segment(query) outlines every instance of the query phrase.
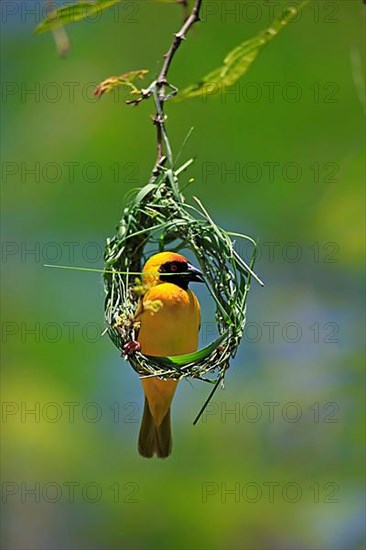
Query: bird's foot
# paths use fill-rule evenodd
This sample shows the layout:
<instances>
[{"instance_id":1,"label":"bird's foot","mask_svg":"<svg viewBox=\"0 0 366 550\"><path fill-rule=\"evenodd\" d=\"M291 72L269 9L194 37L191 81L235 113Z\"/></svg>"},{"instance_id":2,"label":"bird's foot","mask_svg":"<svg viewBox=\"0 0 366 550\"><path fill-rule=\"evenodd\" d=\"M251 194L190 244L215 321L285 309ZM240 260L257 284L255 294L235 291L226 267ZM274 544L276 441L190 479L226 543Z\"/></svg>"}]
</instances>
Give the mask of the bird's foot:
<instances>
[{"instance_id":1,"label":"bird's foot","mask_svg":"<svg viewBox=\"0 0 366 550\"><path fill-rule=\"evenodd\" d=\"M141 350L141 346L139 342L133 340L129 342L123 346L123 350L121 354L124 357L128 356L136 352Z\"/></svg>"}]
</instances>

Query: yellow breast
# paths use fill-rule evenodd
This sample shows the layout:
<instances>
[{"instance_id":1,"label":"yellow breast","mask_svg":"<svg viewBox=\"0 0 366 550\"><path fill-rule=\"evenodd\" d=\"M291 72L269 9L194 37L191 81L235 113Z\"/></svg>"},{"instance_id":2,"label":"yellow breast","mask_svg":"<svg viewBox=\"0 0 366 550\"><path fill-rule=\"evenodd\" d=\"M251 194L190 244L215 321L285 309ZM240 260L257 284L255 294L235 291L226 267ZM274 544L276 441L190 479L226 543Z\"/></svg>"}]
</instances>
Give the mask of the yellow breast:
<instances>
[{"instance_id":1,"label":"yellow breast","mask_svg":"<svg viewBox=\"0 0 366 550\"><path fill-rule=\"evenodd\" d=\"M200 306L194 293L190 290L184 290L172 283L163 283L151 288L144 296L141 310L136 319L141 322L138 338L143 354L155 356L170 356L186 354L197 350L200 321ZM161 305L155 313L150 307L151 302L161 301Z\"/></svg>"}]
</instances>

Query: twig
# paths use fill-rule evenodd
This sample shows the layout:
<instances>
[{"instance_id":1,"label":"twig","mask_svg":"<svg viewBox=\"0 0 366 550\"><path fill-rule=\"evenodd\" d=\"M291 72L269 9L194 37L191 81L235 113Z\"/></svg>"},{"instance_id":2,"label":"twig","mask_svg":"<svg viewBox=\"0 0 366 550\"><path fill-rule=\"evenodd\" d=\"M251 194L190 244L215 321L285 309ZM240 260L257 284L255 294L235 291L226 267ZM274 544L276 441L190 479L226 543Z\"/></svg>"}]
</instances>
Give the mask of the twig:
<instances>
[{"instance_id":1,"label":"twig","mask_svg":"<svg viewBox=\"0 0 366 550\"><path fill-rule=\"evenodd\" d=\"M159 105L154 119L154 123L157 128L157 160L154 170L155 174L159 169L163 155L163 140L167 141L165 126L164 102L173 96L177 93L177 89L169 85L167 79L168 72L175 54L192 26L198 21L200 20L199 14L203 0L196 0L191 13L184 23L179 32L175 34L173 41L168 51L165 55L163 65L159 75L155 83L157 93L157 97ZM167 96L165 93L165 89L167 86L171 88L172 93ZM180 2L184 5L184 2Z\"/></svg>"},{"instance_id":2,"label":"twig","mask_svg":"<svg viewBox=\"0 0 366 550\"><path fill-rule=\"evenodd\" d=\"M175 54L182 42L186 37L187 33L194 24L195 22L200 21L199 14L203 0L196 0L196 1L191 14L186 20L179 32L175 34L175 36L170 48L166 55L164 57L164 63L161 71L159 75L157 80L158 86L162 86L168 82L166 80L170 65Z\"/></svg>"},{"instance_id":3,"label":"twig","mask_svg":"<svg viewBox=\"0 0 366 550\"><path fill-rule=\"evenodd\" d=\"M146 89L142 89L140 97L131 100L127 100L126 103L136 106L142 101L154 95L156 111L153 117L153 122L157 129L157 159L152 173L152 177L150 183L156 180L167 157L172 169L173 161L168 138L165 127L166 116L164 112L164 103L176 95L179 90L167 81L168 72L175 54L184 40L191 27L200 19L199 14L203 0L196 0L191 13L185 20L179 32L174 35L173 41L168 51L164 56L164 62L161 70L156 80ZM185 9L189 8L187 0L178 0L178 3L182 4ZM166 94L166 88L171 89L170 93ZM164 144L165 142L166 156L164 154Z\"/></svg>"}]
</instances>

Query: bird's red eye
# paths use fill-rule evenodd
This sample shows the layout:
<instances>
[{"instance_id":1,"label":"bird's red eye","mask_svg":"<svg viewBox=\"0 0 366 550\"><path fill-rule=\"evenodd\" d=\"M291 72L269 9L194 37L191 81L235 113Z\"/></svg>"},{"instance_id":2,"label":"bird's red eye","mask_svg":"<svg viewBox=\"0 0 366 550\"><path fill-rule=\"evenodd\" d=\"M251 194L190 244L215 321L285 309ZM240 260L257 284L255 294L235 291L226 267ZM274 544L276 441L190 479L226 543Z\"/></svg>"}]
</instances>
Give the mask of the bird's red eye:
<instances>
[{"instance_id":1,"label":"bird's red eye","mask_svg":"<svg viewBox=\"0 0 366 550\"><path fill-rule=\"evenodd\" d=\"M171 270L172 272L176 272L178 269L178 268L177 264L172 264L171 266Z\"/></svg>"}]
</instances>

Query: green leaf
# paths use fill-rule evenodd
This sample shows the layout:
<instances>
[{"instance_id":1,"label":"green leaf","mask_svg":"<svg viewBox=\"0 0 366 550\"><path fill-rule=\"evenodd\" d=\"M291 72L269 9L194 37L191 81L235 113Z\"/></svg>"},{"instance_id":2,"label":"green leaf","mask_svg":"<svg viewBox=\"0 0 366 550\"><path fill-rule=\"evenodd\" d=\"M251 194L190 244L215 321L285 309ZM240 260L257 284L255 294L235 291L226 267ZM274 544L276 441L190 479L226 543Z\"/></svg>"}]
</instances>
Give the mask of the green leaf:
<instances>
[{"instance_id":1,"label":"green leaf","mask_svg":"<svg viewBox=\"0 0 366 550\"><path fill-rule=\"evenodd\" d=\"M234 84L246 73L261 51L263 47L271 41L298 13L310 0L304 0L299 4L287 8L282 18L273 22L271 26L253 38L245 41L231 51L225 58L222 66L212 71L201 79L198 83L192 85L179 92L175 100L179 100L203 95L207 96L214 95L219 91L220 86L229 86Z\"/></svg>"},{"instance_id":2,"label":"green leaf","mask_svg":"<svg viewBox=\"0 0 366 550\"><path fill-rule=\"evenodd\" d=\"M192 353L178 356L164 357L150 356L146 356L151 360L159 364L164 367L177 366L181 367L194 362L200 361L204 359L214 351L222 342L227 336L227 332L218 337L215 341L210 344L202 349Z\"/></svg>"},{"instance_id":3,"label":"green leaf","mask_svg":"<svg viewBox=\"0 0 366 550\"><path fill-rule=\"evenodd\" d=\"M52 31L67 24L75 22L97 15L102 11L111 7L119 3L122 0L91 0L89 1L82 1L71 4L65 5L49 13L46 19L38 24L34 31L37 35L48 31Z\"/></svg>"}]
</instances>

